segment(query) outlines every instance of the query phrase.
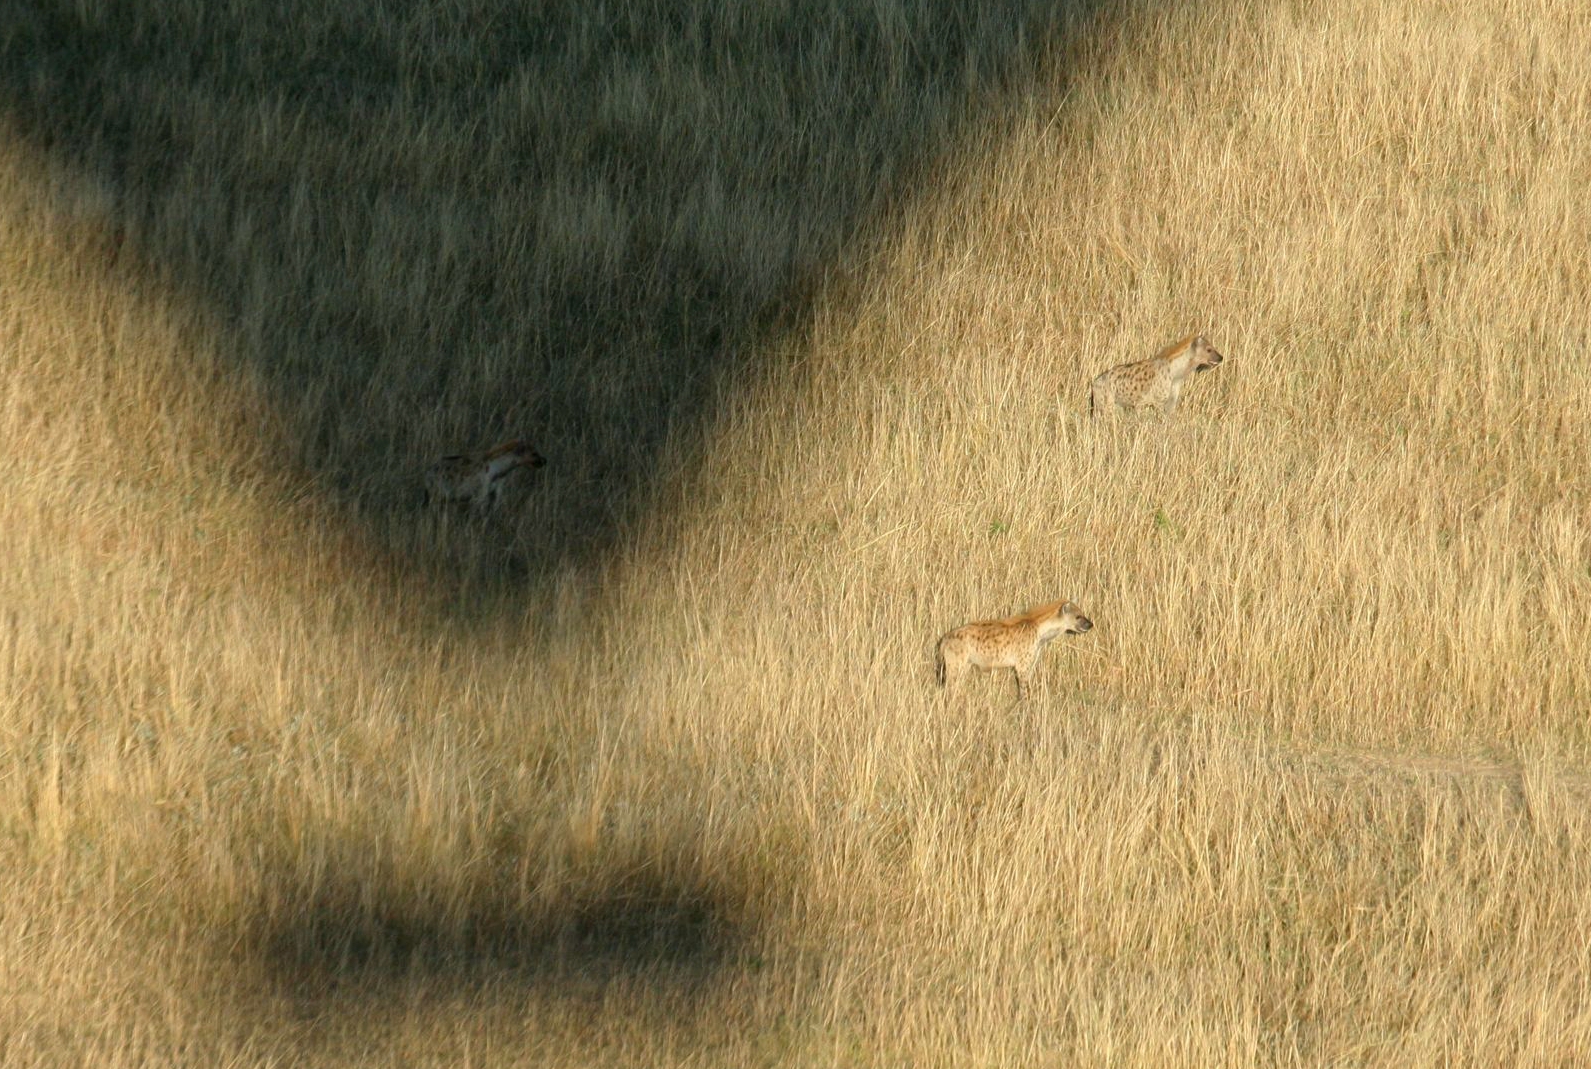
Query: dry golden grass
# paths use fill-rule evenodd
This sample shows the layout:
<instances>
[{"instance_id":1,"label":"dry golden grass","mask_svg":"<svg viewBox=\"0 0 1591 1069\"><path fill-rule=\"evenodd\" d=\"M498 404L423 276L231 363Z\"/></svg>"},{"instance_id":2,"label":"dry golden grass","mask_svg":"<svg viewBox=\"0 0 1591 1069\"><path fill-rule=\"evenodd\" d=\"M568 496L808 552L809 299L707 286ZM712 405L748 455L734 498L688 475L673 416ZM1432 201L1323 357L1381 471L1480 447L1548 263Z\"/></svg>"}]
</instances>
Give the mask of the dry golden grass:
<instances>
[{"instance_id":1,"label":"dry golden grass","mask_svg":"<svg viewBox=\"0 0 1591 1069\"><path fill-rule=\"evenodd\" d=\"M309 58L273 76L272 30L243 22L213 85L92 4L7 20L0 188L0 1059L3 1065L1569 1065L1591 1061L1591 500L1590 66L1579 0L1147 4L1042 23L1015 9L932 33L943 13L896 4L701 5L650 52L615 30L651 18L637 5L566 26L567 116L553 74L490 83L550 138L529 184L511 185L524 133L453 132L503 57L439 27L284 8ZM1011 709L1009 679L978 676L948 704L932 684L932 641L951 625L1069 596L1097 625L1050 648L1031 701ZM423 456L523 428L552 459L494 521L428 517L408 501ZM1229 359L1190 383L1177 417L1088 424L1088 378L1199 327ZM380 50L430 41L381 112L349 40ZM612 134L656 133L625 187ZM172 39L223 32L173 4ZM794 28L828 11L848 32ZM278 98L240 91L277 76Z\"/></svg>"}]
</instances>

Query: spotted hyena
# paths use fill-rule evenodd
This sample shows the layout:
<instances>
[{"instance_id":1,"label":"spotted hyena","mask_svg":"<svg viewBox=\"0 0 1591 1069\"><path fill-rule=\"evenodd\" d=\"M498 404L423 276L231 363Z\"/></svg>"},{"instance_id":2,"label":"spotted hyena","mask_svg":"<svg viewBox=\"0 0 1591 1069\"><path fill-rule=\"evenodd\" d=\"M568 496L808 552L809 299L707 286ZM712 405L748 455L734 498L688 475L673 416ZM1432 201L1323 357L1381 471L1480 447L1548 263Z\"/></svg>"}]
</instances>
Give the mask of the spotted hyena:
<instances>
[{"instance_id":1,"label":"spotted hyena","mask_svg":"<svg viewBox=\"0 0 1591 1069\"><path fill-rule=\"evenodd\" d=\"M483 452L447 455L435 462L428 471L425 484L427 502L434 504L462 501L477 510L487 509L496 504L506 478L520 468L541 468L546 460L524 439L513 439Z\"/></svg>"},{"instance_id":2,"label":"spotted hyena","mask_svg":"<svg viewBox=\"0 0 1591 1069\"><path fill-rule=\"evenodd\" d=\"M1171 345L1152 358L1116 366L1096 377L1091 385L1090 412L1096 417L1117 406L1127 409L1157 406L1168 416L1176 410L1184 383L1195 372L1211 369L1223 362L1223 356L1213 348L1203 334L1195 334Z\"/></svg>"},{"instance_id":3,"label":"spotted hyena","mask_svg":"<svg viewBox=\"0 0 1591 1069\"><path fill-rule=\"evenodd\" d=\"M1087 632L1093 625L1071 601L1057 601L1032 608L1021 614L999 620L971 623L950 631L940 639L937 649L937 679L942 686L954 684L964 677L969 667L988 669L1010 668L1015 672L1018 701L1022 700L1043 651L1048 644L1062 634Z\"/></svg>"}]
</instances>

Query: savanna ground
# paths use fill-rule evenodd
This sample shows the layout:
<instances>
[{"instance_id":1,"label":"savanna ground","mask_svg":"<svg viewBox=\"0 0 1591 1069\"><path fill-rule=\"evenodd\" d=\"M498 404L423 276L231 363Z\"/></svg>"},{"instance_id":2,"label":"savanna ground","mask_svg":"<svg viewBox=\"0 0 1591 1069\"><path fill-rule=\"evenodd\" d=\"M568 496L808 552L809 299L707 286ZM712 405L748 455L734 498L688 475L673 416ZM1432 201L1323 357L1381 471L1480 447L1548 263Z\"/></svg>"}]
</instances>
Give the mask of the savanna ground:
<instances>
[{"instance_id":1,"label":"savanna ground","mask_svg":"<svg viewBox=\"0 0 1591 1069\"><path fill-rule=\"evenodd\" d=\"M1578 0L1293 0L966 5L885 1L504 4L7 2L0 5L0 1054L5 1066L1564 1065L1591 1062L1591 432L1590 14ZM1051 648L1033 698L1013 709L1010 677L978 679L948 703L931 683L932 641L950 626L1065 595L1098 625ZM1089 425L1087 379L1199 327L1229 360L1191 383L1178 416ZM425 457L526 433L551 459L488 520L426 514L414 501Z\"/></svg>"}]
</instances>

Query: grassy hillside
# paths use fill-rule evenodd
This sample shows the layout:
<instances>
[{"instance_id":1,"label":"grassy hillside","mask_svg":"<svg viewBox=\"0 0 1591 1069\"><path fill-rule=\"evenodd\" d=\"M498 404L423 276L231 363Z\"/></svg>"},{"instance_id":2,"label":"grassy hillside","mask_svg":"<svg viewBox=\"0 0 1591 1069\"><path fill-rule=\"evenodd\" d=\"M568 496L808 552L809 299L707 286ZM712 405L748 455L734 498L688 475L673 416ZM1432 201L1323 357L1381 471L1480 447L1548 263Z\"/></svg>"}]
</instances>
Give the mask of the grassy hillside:
<instances>
[{"instance_id":1,"label":"grassy hillside","mask_svg":"<svg viewBox=\"0 0 1591 1069\"><path fill-rule=\"evenodd\" d=\"M286 5L275 18L203 5L0 5L0 868L0 1062L9 1065L1568 1065L1591 1059L1591 774L1591 363L1588 16L1571 0L1281 3L963 8L832 3L545 6ZM948 699L932 683L933 640L953 625L1068 596L1097 626L1051 648L1031 700L1013 709L1010 678L982 678ZM426 456L523 431L551 458L488 520L427 515L414 500ZM1228 359L1192 383L1175 418L1088 422L1088 378L1202 328Z\"/></svg>"}]
</instances>

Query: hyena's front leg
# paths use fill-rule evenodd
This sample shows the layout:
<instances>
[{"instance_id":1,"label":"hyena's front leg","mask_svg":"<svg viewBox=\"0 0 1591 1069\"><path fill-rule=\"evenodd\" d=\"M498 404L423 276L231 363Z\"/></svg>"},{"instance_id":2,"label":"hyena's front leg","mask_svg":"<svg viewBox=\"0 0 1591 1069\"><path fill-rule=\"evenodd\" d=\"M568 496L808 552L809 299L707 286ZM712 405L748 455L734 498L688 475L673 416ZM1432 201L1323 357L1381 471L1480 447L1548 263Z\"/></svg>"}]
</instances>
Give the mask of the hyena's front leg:
<instances>
[{"instance_id":1,"label":"hyena's front leg","mask_svg":"<svg viewBox=\"0 0 1591 1069\"><path fill-rule=\"evenodd\" d=\"M1033 672L1033 664L1018 665L1013 668L1016 681L1016 689L1017 693L1016 702L1020 704L1026 699L1028 693Z\"/></svg>"}]
</instances>

